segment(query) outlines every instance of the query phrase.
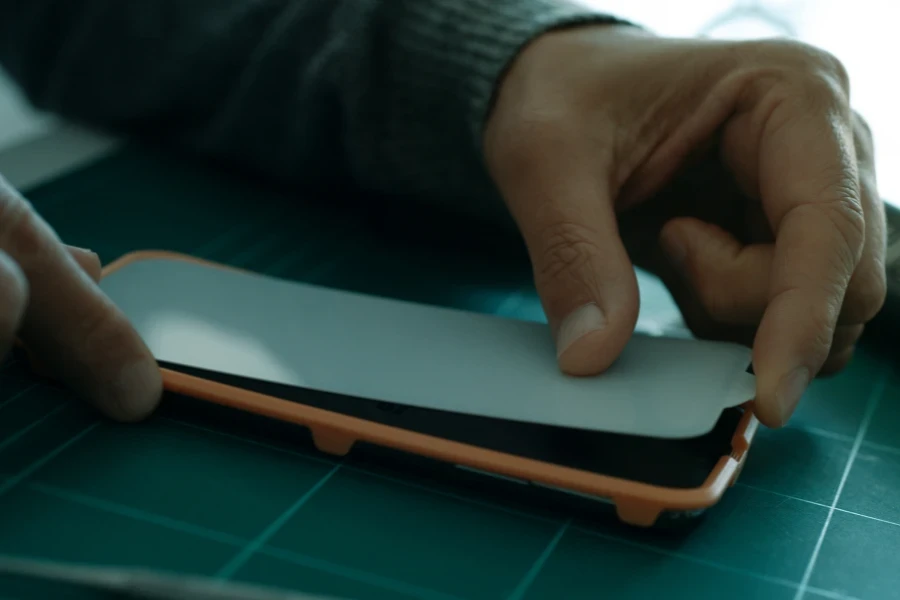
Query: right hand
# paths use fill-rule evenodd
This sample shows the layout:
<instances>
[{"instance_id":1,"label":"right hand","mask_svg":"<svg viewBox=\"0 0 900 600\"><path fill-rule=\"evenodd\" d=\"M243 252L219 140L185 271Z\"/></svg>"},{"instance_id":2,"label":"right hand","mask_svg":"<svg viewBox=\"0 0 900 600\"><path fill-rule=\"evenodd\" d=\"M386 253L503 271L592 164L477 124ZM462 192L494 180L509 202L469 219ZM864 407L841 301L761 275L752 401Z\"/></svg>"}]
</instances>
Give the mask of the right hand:
<instances>
[{"instance_id":1,"label":"right hand","mask_svg":"<svg viewBox=\"0 0 900 600\"><path fill-rule=\"evenodd\" d=\"M885 301L885 215L876 184L871 134L849 104L849 78L837 58L809 46L787 41L720 41L660 38L631 27L586 25L546 33L527 47L506 72L484 131L487 167L523 237L532 261L536 286L557 343L560 370L573 375L600 374L612 364L631 337L640 307L634 264L645 264L667 283L689 326L701 337L735 338L752 346L757 388L755 411L763 424L778 428L787 422L813 376L838 370L848 363L858 338Z\"/></svg>"},{"instance_id":2,"label":"right hand","mask_svg":"<svg viewBox=\"0 0 900 600\"><path fill-rule=\"evenodd\" d=\"M122 314L105 296L96 284L101 274L100 258L92 252L64 245L49 225L38 215L27 201L0 176L0 359L6 356L17 337L46 371L111 418L122 421L137 421L152 413L158 404L162 393L161 375L152 354Z\"/></svg>"}]
</instances>

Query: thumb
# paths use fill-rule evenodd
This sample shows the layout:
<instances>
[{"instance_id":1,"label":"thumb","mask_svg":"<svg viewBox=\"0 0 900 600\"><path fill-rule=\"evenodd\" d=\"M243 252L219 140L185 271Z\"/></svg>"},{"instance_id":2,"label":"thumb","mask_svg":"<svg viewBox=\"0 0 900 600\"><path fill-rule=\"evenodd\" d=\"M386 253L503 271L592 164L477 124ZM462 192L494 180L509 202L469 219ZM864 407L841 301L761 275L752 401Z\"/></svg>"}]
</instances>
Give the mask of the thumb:
<instances>
[{"instance_id":1,"label":"thumb","mask_svg":"<svg viewBox=\"0 0 900 600\"><path fill-rule=\"evenodd\" d=\"M604 371L616 360L632 335L638 314L639 296L635 272L618 234L614 212L609 202L594 195L563 195L554 202L551 210L531 214L522 223L521 227L532 261L536 287L554 336L560 370L572 375L593 375Z\"/></svg>"},{"instance_id":2,"label":"thumb","mask_svg":"<svg viewBox=\"0 0 900 600\"><path fill-rule=\"evenodd\" d=\"M559 367L565 373L578 376L594 375L603 372L617 359L632 335L638 316L639 298L636 274L619 235L614 207L608 187L598 176L597 165L586 157L597 156L592 152L548 152L545 147L536 160L530 161L526 168L496 169L494 175L501 193L523 237L531 261L536 287L556 344Z\"/></svg>"}]
</instances>

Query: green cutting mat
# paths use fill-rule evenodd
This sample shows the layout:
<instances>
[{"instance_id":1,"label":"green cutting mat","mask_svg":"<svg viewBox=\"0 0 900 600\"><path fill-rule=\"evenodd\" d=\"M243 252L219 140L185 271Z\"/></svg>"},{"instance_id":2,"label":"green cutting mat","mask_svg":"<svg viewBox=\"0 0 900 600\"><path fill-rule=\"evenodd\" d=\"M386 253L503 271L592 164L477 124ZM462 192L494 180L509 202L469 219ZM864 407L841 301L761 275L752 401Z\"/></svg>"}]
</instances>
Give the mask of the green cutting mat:
<instances>
[{"instance_id":1,"label":"green cutting mat","mask_svg":"<svg viewBox=\"0 0 900 600\"><path fill-rule=\"evenodd\" d=\"M341 463L316 453L300 433L295 440L178 409L181 400L170 399L159 415L136 427L105 422L64 392L32 377L20 362L6 362L0 374L0 553L55 559L144 566L263 583L350 598L718 598L900 598L900 388L895 359L864 349L844 375L816 383L788 430L760 433L740 481L695 530L681 535L629 530L608 520L588 520L518 497L489 495L351 457ZM131 149L29 192L31 199L67 242L96 249L106 262L132 249L159 248L179 251L272 274L375 293L532 319L542 319L523 261L455 250L442 242L471 237L456 228L436 239L435 248L411 247L385 227L379 239L363 223L372 216L347 206L331 212L301 205L290 195L144 149ZM0 579L0 592L12 598L63 597L19 588ZM666 306L665 298L650 297L648 306Z\"/></svg>"}]
</instances>

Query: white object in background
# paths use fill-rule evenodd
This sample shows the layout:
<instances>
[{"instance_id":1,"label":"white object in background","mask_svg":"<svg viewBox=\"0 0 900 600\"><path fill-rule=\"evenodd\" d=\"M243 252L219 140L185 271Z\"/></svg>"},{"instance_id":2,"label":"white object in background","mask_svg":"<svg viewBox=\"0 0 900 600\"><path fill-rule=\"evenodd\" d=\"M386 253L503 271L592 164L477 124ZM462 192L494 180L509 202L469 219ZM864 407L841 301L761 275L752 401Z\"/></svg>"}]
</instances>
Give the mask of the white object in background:
<instances>
[{"instance_id":1,"label":"white object in background","mask_svg":"<svg viewBox=\"0 0 900 600\"><path fill-rule=\"evenodd\" d=\"M16 85L0 67L0 149L12 147L38 136L44 135L56 126L55 120L50 116L33 109L28 103Z\"/></svg>"},{"instance_id":2,"label":"white object in background","mask_svg":"<svg viewBox=\"0 0 900 600\"><path fill-rule=\"evenodd\" d=\"M32 108L12 81L0 69L0 174L16 189L24 191L84 166L114 151L120 145L117 140L59 120L55 117Z\"/></svg>"},{"instance_id":3,"label":"white object in background","mask_svg":"<svg viewBox=\"0 0 900 600\"><path fill-rule=\"evenodd\" d=\"M666 438L702 436L713 428L723 410L754 398L755 378L746 371L752 357L749 349L737 345L689 339L636 335L612 368L600 377L572 378L558 372L554 347L546 325L347 292L168 258L137 260L104 277L100 287L120 307L160 361L222 373L373 400L517 421Z\"/></svg>"}]
</instances>

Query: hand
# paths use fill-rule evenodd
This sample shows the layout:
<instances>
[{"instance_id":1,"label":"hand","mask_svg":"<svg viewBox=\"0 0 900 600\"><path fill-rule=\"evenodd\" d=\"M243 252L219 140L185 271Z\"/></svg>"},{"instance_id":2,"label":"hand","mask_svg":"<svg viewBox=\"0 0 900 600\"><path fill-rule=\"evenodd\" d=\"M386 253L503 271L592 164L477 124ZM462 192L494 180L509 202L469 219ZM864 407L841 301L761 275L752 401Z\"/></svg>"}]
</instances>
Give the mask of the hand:
<instances>
[{"instance_id":1,"label":"hand","mask_svg":"<svg viewBox=\"0 0 900 600\"><path fill-rule=\"evenodd\" d=\"M123 421L142 419L156 408L162 393L161 376L152 355L118 309L104 296L95 284L100 278L101 265L97 255L85 250L64 246L52 230L20 195L0 176L0 359L7 354L17 335L42 367L111 417Z\"/></svg>"},{"instance_id":2,"label":"hand","mask_svg":"<svg viewBox=\"0 0 900 600\"><path fill-rule=\"evenodd\" d=\"M688 323L698 335L751 343L757 383L756 412L762 423L775 428L786 423L812 377L844 366L865 324L880 310L885 298L885 214L875 186L871 138L865 124L850 110L847 75L835 57L804 45L785 41L738 42L662 39L626 26L585 26L544 34L522 51L501 82L484 134L487 165L527 245L539 294L557 342L561 370L575 376L601 373L617 358L633 332L640 305L633 264L653 269L668 284Z\"/></svg>"}]
</instances>

